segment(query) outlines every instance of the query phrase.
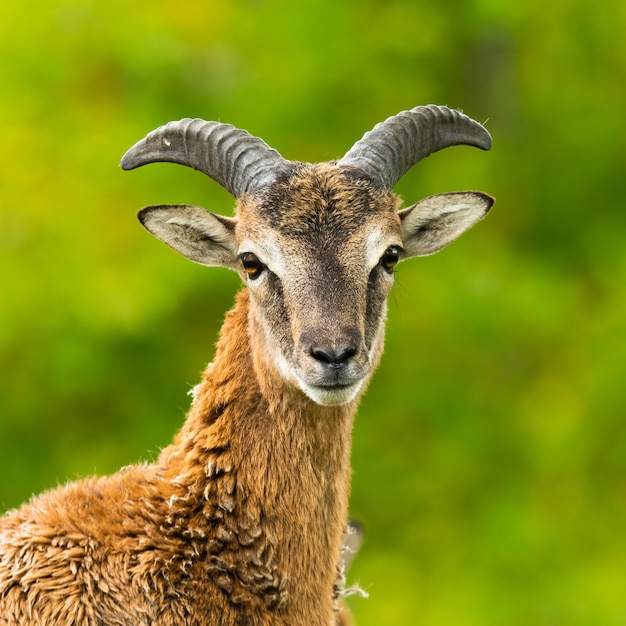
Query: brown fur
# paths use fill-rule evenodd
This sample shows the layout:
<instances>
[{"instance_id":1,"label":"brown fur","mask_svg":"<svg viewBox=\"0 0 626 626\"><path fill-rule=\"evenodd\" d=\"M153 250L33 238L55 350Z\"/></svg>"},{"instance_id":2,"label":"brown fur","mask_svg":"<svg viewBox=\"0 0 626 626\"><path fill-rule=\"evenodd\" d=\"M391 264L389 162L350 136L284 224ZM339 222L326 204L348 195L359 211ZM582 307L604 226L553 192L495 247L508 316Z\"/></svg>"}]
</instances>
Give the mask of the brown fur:
<instances>
[{"instance_id":1,"label":"brown fur","mask_svg":"<svg viewBox=\"0 0 626 626\"><path fill-rule=\"evenodd\" d=\"M54 624L96 625L157 624L162 625L245 624L328 625L333 616L333 585L347 509L350 435L355 406L319 407L274 379L271 391L263 395L249 357L251 349L248 333L248 294L244 290L225 322L215 361L207 369L184 428L153 466L134 466L107 478L90 479L48 492L0 520L0 624L15 626ZM297 478L286 462L299 467Z\"/></svg>"}]
</instances>

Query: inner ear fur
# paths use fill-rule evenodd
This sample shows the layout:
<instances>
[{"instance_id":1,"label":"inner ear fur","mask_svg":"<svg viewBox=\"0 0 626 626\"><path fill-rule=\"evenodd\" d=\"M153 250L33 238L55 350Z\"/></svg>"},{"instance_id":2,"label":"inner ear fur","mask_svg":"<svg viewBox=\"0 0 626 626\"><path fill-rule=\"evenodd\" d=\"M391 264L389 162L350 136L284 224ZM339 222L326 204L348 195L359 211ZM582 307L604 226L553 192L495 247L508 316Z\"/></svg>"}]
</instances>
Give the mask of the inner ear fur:
<instances>
[{"instance_id":1,"label":"inner ear fur","mask_svg":"<svg viewBox=\"0 0 626 626\"><path fill-rule=\"evenodd\" d=\"M442 249L485 216L495 201L492 197L481 192L457 192L430 196L407 208L398 212L401 219L402 237L405 258L409 257L430 255Z\"/></svg>"},{"instance_id":2,"label":"inner ear fur","mask_svg":"<svg viewBox=\"0 0 626 626\"><path fill-rule=\"evenodd\" d=\"M198 206L186 205L161 205L147 207L138 212L138 219L149 232L185 257L197 263L213 266L237 267L238 248L235 236L236 219L214 214Z\"/></svg>"}]
</instances>

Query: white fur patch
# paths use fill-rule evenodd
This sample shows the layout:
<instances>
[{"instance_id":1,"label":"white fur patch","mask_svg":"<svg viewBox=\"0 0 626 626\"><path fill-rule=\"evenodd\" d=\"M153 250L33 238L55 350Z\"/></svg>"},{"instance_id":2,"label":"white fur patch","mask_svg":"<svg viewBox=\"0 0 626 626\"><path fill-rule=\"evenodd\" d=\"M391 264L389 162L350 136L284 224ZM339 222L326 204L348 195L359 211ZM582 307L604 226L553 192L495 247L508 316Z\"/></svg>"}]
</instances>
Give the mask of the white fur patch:
<instances>
[{"instance_id":1,"label":"white fur patch","mask_svg":"<svg viewBox=\"0 0 626 626\"><path fill-rule=\"evenodd\" d=\"M395 237L392 237L378 228L374 228L367 234L366 241L366 259L368 270L370 271L376 266L387 249L391 246L397 246L402 247L400 242L397 241Z\"/></svg>"},{"instance_id":2,"label":"white fur patch","mask_svg":"<svg viewBox=\"0 0 626 626\"><path fill-rule=\"evenodd\" d=\"M186 394L192 398L192 402L196 397L198 393L201 384L197 384L188 391Z\"/></svg>"},{"instance_id":3,"label":"white fur patch","mask_svg":"<svg viewBox=\"0 0 626 626\"><path fill-rule=\"evenodd\" d=\"M262 241L254 241L246 239L242 242L239 248L241 253L250 252L256 255L260 261L270 269L275 274L281 278L286 274L287 268L284 256L282 253L279 242L271 231L268 231Z\"/></svg>"},{"instance_id":4,"label":"white fur patch","mask_svg":"<svg viewBox=\"0 0 626 626\"><path fill-rule=\"evenodd\" d=\"M318 404L325 406L336 406L348 403L355 398L363 383L363 379L351 385L339 388L312 386L298 378L298 383L303 392L312 400Z\"/></svg>"}]
</instances>

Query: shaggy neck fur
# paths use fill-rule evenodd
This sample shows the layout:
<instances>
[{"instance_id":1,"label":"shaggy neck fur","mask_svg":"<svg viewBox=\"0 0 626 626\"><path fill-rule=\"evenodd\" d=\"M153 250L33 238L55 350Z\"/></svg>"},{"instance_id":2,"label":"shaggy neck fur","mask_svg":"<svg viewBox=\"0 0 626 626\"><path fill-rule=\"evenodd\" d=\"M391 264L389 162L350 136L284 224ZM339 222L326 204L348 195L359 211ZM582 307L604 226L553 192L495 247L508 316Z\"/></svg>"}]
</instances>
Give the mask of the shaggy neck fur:
<instances>
[{"instance_id":1,"label":"shaggy neck fur","mask_svg":"<svg viewBox=\"0 0 626 626\"><path fill-rule=\"evenodd\" d=\"M166 532L198 538L198 549L205 551L218 585L234 604L258 605L259 610L271 609L285 615L285 624L328 624L333 608L333 589L346 521L349 486L349 459L352 424L357 401L339 407L322 407L312 402L299 390L286 385L271 366L253 356L268 352L249 318L249 295L243 290L224 323L214 362L210 364L195 392L194 404L183 428L172 446L163 451L160 461L166 481L172 485Z\"/></svg>"},{"instance_id":2,"label":"shaggy neck fur","mask_svg":"<svg viewBox=\"0 0 626 626\"><path fill-rule=\"evenodd\" d=\"M130 624L177 626L330 626L338 622L333 599L347 512L350 440L356 401L339 407L321 407L284 381L268 362L251 355L269 354L252 320L248 292L244 290L225 320L214 363L208 366L182 430L154 465L133 465L109 477L85 479L45 493L0 519L0 626L39 626L61 624L123 626Z\"/></svg>"}]
</instances>

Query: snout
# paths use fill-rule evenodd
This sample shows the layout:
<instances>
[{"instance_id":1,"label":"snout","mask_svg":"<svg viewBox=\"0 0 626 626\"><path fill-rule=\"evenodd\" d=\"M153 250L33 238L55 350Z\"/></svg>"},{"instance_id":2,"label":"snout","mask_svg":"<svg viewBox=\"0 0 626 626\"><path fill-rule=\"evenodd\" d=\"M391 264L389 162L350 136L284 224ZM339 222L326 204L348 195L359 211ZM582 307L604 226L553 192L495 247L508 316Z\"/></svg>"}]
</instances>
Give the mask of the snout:
<instances>
[{"instance_id":1,"label":"snout","mask_svg":"<svg viewBox=\"0 0 626 626\"><path fill-rule=\"evenodd\" d=\"M357 329L331 329L305 331L301 336L296 348L294 363L297 377L303 391L317 403L325 405L336 405L348 402L356 396L369 370L370 362L361 332Z\"/></svg>"}]
</instances>

